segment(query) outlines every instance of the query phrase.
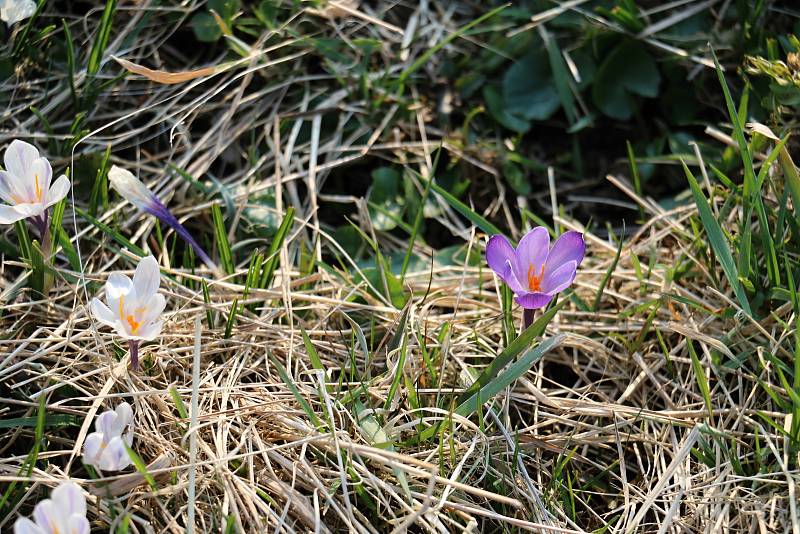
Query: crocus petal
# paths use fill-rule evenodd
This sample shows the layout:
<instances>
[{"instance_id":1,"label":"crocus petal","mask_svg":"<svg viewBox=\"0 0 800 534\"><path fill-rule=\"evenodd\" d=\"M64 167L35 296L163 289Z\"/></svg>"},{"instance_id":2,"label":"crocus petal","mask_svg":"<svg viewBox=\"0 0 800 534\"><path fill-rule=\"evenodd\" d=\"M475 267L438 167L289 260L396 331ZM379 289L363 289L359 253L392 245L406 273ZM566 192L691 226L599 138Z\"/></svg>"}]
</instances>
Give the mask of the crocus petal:
<instances>
[{"instance_id":1,"label":"crocus petal","mask_svg":"<svg viewBox=\"0 0 800 534\"><path fill-rule=\"evenodd\" d=\"M126 200L138 208L144 210L151 208L155 195L137 178L129 171L115 165L108 171L108 176L111 186Z\"/></svg>"},{"instance_id":2,"label":"crocus petal","mask_svg":"<svg viewBox=\"0 0 800 534\"><path fill-rule=\"evenodd\" d=\"M159 320L151 323L146 324L139 328L136 336L131 336L132 339L140 339L146 341L151 341L155 339L161 332L163 325L163 321Z\"/></svg>"},{"instance_id":3,"label":"crocus petal","mask_svg":"<svg viewBox=\"0 0 800 534\"><path fill-rule=\"evenodd\" d=\"M34 146L26 142L19 140L13 140L4 153L4 160L5 170L12 175L20 179L28 176L34 161L40 158L38 149Z\"/></svg>"},{"instance_id":4,"label":"crocus petal","mask_svg":"<svg viewBox=\"0 0 800 534\"><path fill-rule=\"evenodd\" d=\"M67 526L69 534L90 534L90 526L89 522L85 516L76 514L69 517Z\"/></svg>"},{"instance_id":5,"label":"crocus petal","mask_svg":"<svg viewBox=\"0 0 800 534\"><path fill-rule=\"evenodd\" d=\"M121 437L114 437L108 444L103 453L100 464L101 469L109 471L118 471L126 468L132 463L124 443Z\"/></svg>"},{"instance_id":6,"label":"crocus petal","mask_svg":"<svg viewBox=\"0 0 800 534\"><path fill-rule=\"evenodd\" d=\"M576 275L577 263L574 261L570 261L562 265L552 272L546 272L545 276L542 282L542 290L551 295L564 290L574 281Z\"/></svg>"},{"instance_id":7,"label":"crocus petal","mask_svg":"<svg viewBox=\"0 0 800 534\"><path fill-rule=\"evenodd\" d=\"M0 204L0 224L12 224L29 216L25 209L18 209L18 205L14 205L12 206Z\"/></svg>"},{"instance_id":8,"label":"crocus petal","mask_svg":"<svg viewBox=\"0 0 800 534\"><path fill-rule=\"evenodd\" d=\"M486 247L486 260L490 268L502 279L506 282L507 270L508 265L513 265L516 259L514 248L505 236L501 235L494 235L488 241Z\"/></svg>"},{"instance_id":9,"label":"crocus petal","mask_svg":"<svg viewBox=\"0 0 800 534\"><path fill-rule=\"evenodd\" d=\"M125 403L122 403L115 408L114 412L116 416L113 425L113 436L122 436L125 430L132 422L133 413L129 404Z\"/></svg>"},{"instance_id":10,"label":"crocus petal","mask_svg":"<svg viewBox=\"0 0 800 534\"><path fill-rule=\"evenodd\" d=\"M529 269L534 275L538 275L542 266L547 258L549 246L549 235L547 229L541 226L533 229L526 234L520 241L516 250L517 264L518 269L517 274L518 278L527 279Z\"/></svg>"},{"instance_id":11,"label":"crocus petal","mask_svg":"<svg viewBox=\"0 0 800 534\"><path fill-rule=\"evenodd\" d=\"M86 516L86 501L82 491L78 485L72 482L64 482L54 489L50 496L52 500L61 514L65 517L75 515Z\"/></svg>"},{"instance_id":12,"label":"crocus petal","mask_svg":"<svg viewBox=\"0 0 800 534\"><path fill-rule=\"evenodd\" d=\"M112 410L108 410L98 415L95 421L95 427L97 432L102 433L106 441L112 438L115 434L114 429L117 416L116 412Z\"/></svg>"},{"instance_id":13,"label":"crocus petal","mask_svg":"<svg viewBox=\"0 0 800 534\"><path fill-rule=\"evenodd\" d=\"M38 526L34 522L29 519L24 517L20 517L15 521L13 530L14 534L47 534Z\"/></svg>"},{"instance_id":14,"label":"crocus petal","mask_svg":"<svg viewBox=\"0 0 800 534\"><path fill-rule=\"evenodd\" d=\"M101 448L103 444L104 436L101 432L93 432L88 435L84 443L83 458L83 463L97 467L98 458L101 453Z\"/></svg>"},{"instance_id":15,"label":"crocus petal","mask_svg":"<svg viewBox=\"0 0 800 534\"><path fill-rule=\"evenodd\" d=\"M507 261L506 264L507 273L505 278L503 278L504 280L515 294L522 294L528 291L527 287L519 280L513 267L511 261Z\"/></svg>"},{"instance_id":16,"label":"crocus petal","mask_svg":"<svg viewBox=\"0 0 800 534\"><path fill-rule=\"evenodd\" d=\"M161 293L155 293L144 305L145 311L139 320L144 324L148 324L159 318L162 314L166 305L166 298Z\"/></svg>"},{"instance_id":17,"label":"crocus petal","mask_svg":"<svg viewBox=\"0 0 800 534\"><path fill-rule=\"evenodd\" d=\"M160 273L158 263L153 256L147 256L140 261L136 269L133 280L133 285L137 298L140 299L140 303L145 303L152 295L156 293L160 283Z\"/></svg>"},{"instance_id":18,"label":"crocus petal","mask_svg":"<svg viewBox=\"0 0 800 534\"><path fill-rule=\"evenodd\" d=\"M529 293L516 296L515 301L524 308L529 309L538 309L547 305L553 297L549 294L536 292L538 293Z\"/></svg>"},{"instance_id":19,"label":"crocus petal","mask_svg":"<svg viewBox=\"0 0 800 534\"><path fill-rule=\"evenodd\" d=\"M55 181L48 191L45 200L45 206L49 207L65 198L69 191L70 187L70 181L66 176L62 175Z\"/></svg>"},{"instance_id":20,"label":"crocus petal","mask_svg":"<svg viewBox=\"0 0 800 534\"><path fill-rule=\"evenodd\" d=\"M131 279L127 276L123 274L114 272L109 276L105 286L106 294L110 297L108 298L118 299L129 294L133 286Z\"/></svg>"},{"instance_id":21,"label":"crocus petal","mask_svg":"<svg viewBox=\"0 0 800 534\"><path fill-rule=\"evenodd\" d=\"M13 0L9 2L6 2L0 11L0 19L11 25L30 17L36 12L36 3L32 0Z\"/></svg>"},{"instance_id":22,"label":"crocus petal","mask_svg":"<svg viewBox=\"0 0 800 534\"><path fill-rule=\"evenodd\" d=\"M32 515L36 524L46 532L51 533L56 532L60 525L60 520L59 511L52 500L46 499L39 502L35 507Z\"/></svg>"},{"instance_id":23,"label":"crocus petal","mask_svg":"<svg viewBox=\"0 0 800 534\"><path fill-rule=\"evenodd\" d=\"M545 269L546 272L557 270L561 265L571 261L576 262L576 266L580 264L584 256L585 250L585 243L582 233L575 231L568 231L561 235L553 246L547 258Z\"/></svg>"},{"instance_id":24,"label":"crocus petal","mask_svg":"<svg viewBox=\"0 0 800 534\"><path fill-rule=\"evenodd\" d=\"M92 313L96 320L108 326L112 326L113 327L117 319L114 313L103 303L98 298L93 298L90 305Z\"/></svg>"},{"instance_id":25,"label":"crocus petal","mask_svg":"<svg viewBox=\"0 0 800 534\"><path fill-rule=\"evenodd\" d=\"M41 203L45 201L49 190L52 178L52 169L49 161L45 158L38 158L32 162L29 176L27 182L29 194L29 201Z\"/></svg>"},{"instance_id":26,"label":"crocus petal","mask_svg":"<svg viewBox=\"0 0 800 534\"><path fill-rule=\"evenodd\" d=\"M115 322L113 326L117 335L125 339L136 339L136 336L132 336L129 330L129 324L125 323L118 319Z\"/></svg>"},{"instance_id":27,"label":"crocus petal","mask_svg":"<svg viewBox=\"0 0 800 534\"><path fill-rule=\"evenodd\" d=\"M21 198L20 192L16 186L16 177L5 171L0 171L0 199L9 204L17 204Z\"/></svg>"}]
</instances>

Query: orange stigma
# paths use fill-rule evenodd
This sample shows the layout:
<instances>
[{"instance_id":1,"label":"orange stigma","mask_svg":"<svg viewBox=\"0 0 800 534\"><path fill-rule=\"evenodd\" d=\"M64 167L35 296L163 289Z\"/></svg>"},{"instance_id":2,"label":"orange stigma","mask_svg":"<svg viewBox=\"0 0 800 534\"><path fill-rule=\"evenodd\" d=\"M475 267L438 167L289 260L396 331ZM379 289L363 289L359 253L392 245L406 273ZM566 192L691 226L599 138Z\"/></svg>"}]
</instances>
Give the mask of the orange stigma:
<instances>
[{"instance_id":1,"label":"orange stigma","mask_svg":"<svg viewBox=\"0 0 800 534\"><path fill-rule=\"evenodd\" d=\"M541 291L541 283L544 276L544 264L542 264L541 268L538 275L534 274L534 265L530 263L527 275L528 280L528 284L530 291L535 292Z\"/></svg>"},{"instance_id":2,"label":"orange stigma","mask_svg":"<svg viewBox=\"0 0 800 534\"><path fill-rule=\"evenodd\" d=\"M135 315L125 315L123 308L124 297L121 296L119 302L119 313L120 317L125 319L130 327L131 333L135 335L142 323L136 321Z\"/></svg>"}]
</instances>

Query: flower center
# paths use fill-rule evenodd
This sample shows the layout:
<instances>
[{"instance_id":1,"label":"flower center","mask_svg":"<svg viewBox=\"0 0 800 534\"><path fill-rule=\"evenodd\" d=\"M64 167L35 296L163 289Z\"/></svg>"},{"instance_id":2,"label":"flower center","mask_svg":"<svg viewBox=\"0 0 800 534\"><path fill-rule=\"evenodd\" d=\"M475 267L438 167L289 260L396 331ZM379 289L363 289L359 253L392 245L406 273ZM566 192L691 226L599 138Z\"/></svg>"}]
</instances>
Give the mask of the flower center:
<instances>
[{"instance_id":1,"label":"flower center","mask_svg":"<svg viewBox=\"0 0 800 534\"><path fill-rule=\"evenodd\" d=\"M541 283L544 276L544 264L542 264L539 274L535 274L535 270L533 264L530 264L527 274L528 284L530 291L538 292L541 291Z\"/></svg>"},{"instance_id":2,"label":"flower center","mask_svg":"<svg viewBox=\"0 0 800 534\"><path fill-rule=\"evenodd\" d=\"M120 317L124 319L128 324L130 328L131 334L136 334L142 323L136 321L135 315L130 314L126 315L123 309L124 297L121 295L119 303L119 313Z\"/></svg>"}]
</instances>

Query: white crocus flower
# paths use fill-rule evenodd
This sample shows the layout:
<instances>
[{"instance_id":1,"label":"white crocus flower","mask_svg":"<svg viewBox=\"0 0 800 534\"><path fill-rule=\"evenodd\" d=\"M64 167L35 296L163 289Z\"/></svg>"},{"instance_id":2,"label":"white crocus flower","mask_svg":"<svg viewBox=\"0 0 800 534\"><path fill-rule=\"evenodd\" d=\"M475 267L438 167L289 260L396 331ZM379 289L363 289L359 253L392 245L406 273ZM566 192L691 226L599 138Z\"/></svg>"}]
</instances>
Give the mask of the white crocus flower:
<instances>
[{"instance_id":1,"label":"white crocus flower","mask_svg":"<svg viewBox=\"0 0 800 534\"><path fill-rule=\"evenodd\" d=\"M33 521L24 517L17 519L14 525L14 534L90 534L90 525L86 517L86 500L79 486L72 482L63 482L52 491L51 498L40 501L35 507L33 513Z\"/></svg>"},{"instance_id":2,"label":"white crocus flower","mask_svg":"<svg viewBox=\"0 0 800 534\"><path fill-rule=\"evenodd\" d=\"M70 180L62 174L51 186L52 169L48 160L40 156L39 151L31 144L15 139L6 149L4 155L5 170L0 171L0 198L9 205L0 204L0 224L10 224L25 218L32 218L42 235L47 226L48 208L65 197L70 189Z\"/></svg>"},{"instance_id":3,"label":"white crocus flower","mask_svg":"<svg viewBox=\"0 0 800 534\"><path fill-rule=\"evenodd\" d=\"M160 275L158 264L154 257L148 256L140 261L134 274L133 280L121 273L112 273L106 282L105 289L107 305L94 297L91 303L92 313L98 321L113 328L118 335L128 340L131 354L131 363L134 370L138 369L138 352L139 342L153 340L160 334L163 323L161 316L166 304L166 298L159 293Z\"/></svg>"},{"instance_id":4,"label":"white crocus flower","mask_svg":"<svg viewBox=\"0 0 800 534\"><path fill-rule=\"evenodd\" d=\"M115 165L108 171L109 181L113 189L117 191L123 198L139 209L156 217L171 228L192 247L197 255L213 272L218 273L219 269L213 262L208 255L186 229L152 191L148 187L129 171Z\"/></svg>"},{"instance_id":5,"label":"white crocus flower","mask_svg":"<svg viewBox=\"0 0 800 534\"><path fill-rule=\"evenodd\" d=\"M0 0L0 19L10 25L12 25L20 21L30 17L36 12L36 2L32 0Z\"/></svg>"},{"instance_id":6,"label":"white crocus flower","mask_svg":"<svg viewBox=\"0 0 800 534\"><path fill-rule=\"evenodd\" d=\"M131 447L133 439L133 412L129 404L123 402L113 410L105 411L95 419L95 431L87 437L84 446L84 463L91 465L98 469L108 471L120 471L131 465L132 462L125 446Z\"/></svg>"}]
</instances>

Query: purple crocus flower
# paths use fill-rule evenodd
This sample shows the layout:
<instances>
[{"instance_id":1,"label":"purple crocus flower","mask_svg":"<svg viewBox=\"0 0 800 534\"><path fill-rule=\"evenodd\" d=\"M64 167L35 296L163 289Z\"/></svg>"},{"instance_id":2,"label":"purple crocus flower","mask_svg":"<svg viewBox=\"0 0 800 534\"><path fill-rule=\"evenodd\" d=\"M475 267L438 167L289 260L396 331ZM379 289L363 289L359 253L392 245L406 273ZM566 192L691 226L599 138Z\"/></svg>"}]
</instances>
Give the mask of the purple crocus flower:
<instances>
[{"instance_id":1,"label":"purple crocus flower","mask_svg":"<svg viewBox=\"0 0 800 534\"><path fill-rule=\"evenodd\" d=\"M215 273L219 273L219 269L186 229L152 191L129 171L114 165L108 172L109 180L113 188L124 198L139 209L156 217L171 228L192 247L200 259Z\"/></svg>"},{"instance_id":2,"label":"purple crocus flower","mask_svg":"<svg viewBox=\"0 0 800 534\"><path fill-rule=\"evenodd\" d=\"M576 269L584 257L585 245L582 233L575 231L569 231L560 236L551 248L548 230L542 226L531 229L520 241L516 250L504 235L495 235L490 238L486 247L486 259L489 266L514 292L516 302L527 310L539 309L547 305L555 295L570 286L576 275Z\"/></svg>"}]
</instances>

